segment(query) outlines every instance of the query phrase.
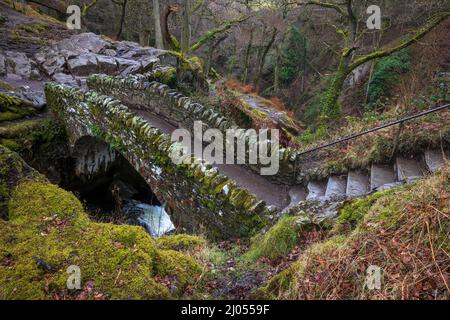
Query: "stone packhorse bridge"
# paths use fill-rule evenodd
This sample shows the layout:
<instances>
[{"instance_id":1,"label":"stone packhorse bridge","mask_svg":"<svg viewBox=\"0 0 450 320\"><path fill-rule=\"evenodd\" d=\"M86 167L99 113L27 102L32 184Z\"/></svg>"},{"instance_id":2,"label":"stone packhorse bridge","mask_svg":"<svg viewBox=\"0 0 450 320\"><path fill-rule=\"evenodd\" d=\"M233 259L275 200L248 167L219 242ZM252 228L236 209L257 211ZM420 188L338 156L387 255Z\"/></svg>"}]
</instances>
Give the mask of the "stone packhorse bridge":
<instances>
[{"instance_id":1,"label":"stone packhorse bridge","mask_svg":"<svg viewBox=\"0 0 450 320\"><path fill-rule=\"evenodd\" d=\"M249 235L267 225L273 212L267 208L265 203L257 198L245 189L238 187L235 182L220 174L217 169L203 164L175 165L170 158L170 153L177 145L171 143L169 136L153 126L142 117L137 115L119 101L110 97L102 96L93 91L84 92L77 88L50 83L45 88L48 104L54 114L65 124L77 163L77 172L88 176L106 168L115 159L115 152L120 152L134 167L146 181L160 201L167 204L167 211L176 225L182 227L188 232L203 233L214 239L222 239Z\"/></svg>"}]
</instances>

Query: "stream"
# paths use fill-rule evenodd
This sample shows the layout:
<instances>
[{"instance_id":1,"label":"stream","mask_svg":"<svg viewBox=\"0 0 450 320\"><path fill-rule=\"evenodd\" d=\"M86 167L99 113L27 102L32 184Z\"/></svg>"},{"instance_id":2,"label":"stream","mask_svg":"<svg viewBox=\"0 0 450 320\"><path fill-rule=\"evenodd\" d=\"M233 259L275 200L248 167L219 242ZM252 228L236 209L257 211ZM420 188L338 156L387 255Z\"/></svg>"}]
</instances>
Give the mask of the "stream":
<instances>
[{"instance_id":1,"label":"stream","mask_svg":"<svg viewBox=\"0 0 450 320\"><path fill-rule=\"evenodd\" d=\"M142 226L152 237L157 238L175 231L176 229L164 207L164 204L159 201L145 181L125 159L119 155L117 160L113 167L103 174L89 181L83 181L79 180L72 184L68 189L76 194L80 200L84 203L87 210L93 220L99 222Z\"/></svg>"}]
</instances>

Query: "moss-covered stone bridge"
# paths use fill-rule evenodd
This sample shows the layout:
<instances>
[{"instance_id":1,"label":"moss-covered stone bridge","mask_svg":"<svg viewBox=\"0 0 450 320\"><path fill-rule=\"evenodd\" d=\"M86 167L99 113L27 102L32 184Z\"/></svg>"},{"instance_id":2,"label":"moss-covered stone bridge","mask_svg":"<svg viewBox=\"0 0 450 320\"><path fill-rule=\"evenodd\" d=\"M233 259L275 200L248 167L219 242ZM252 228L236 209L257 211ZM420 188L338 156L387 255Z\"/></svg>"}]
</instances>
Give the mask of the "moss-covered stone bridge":
<instances>
[{"instance_id":1,"label":"moss-covered stone bridge","mask_svg":"<svg viewBox=\"0 0 450 320\"><path fill-rule=\"evenodd\" d=\"M268 225L276 210L267 207L265 200L273 201L273 205L283 203L273 195L278 188L271 182L239 166L216 168L206 164L178 165L174 164L170 157L171 151L179 145L170 142L169 130L177 123L148 115L144 118L116 99L98 94L96 91L83 91L77 88L50 83L45 88L49 108L65 126L71 143L73 156L76 160L76 169L77 173L88 177L106 169L115 159L119 153L132 164L148 184L161 203L166 203L166 209L175 224L185 231L204 234L213 239L247 236ZM254 195L246 188L240 187L235 179L254 187L261 195L268 194L267 200ZM89 80L91 85L100 79L93 77ZM168 105L158 105L163 109ZM227 176L223 175L221 171L225 171Z\"/></svg>"}]
</instances>

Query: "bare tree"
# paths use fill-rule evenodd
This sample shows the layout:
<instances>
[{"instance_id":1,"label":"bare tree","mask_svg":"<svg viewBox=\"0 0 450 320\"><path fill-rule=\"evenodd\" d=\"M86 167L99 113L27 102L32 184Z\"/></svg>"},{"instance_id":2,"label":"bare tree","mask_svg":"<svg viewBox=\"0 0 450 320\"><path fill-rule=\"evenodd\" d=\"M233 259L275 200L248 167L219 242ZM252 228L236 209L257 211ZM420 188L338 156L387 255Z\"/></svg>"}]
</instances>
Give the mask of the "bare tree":
<instances>
[{"instance_id":1,"label":"bare tree","mask_svg":"<svg viewBox=\"0 0 450 320\"><path fill-rule=\"evenodd\" d=\"M161 25L160 12L160 7L159 0L153 0L153 12L155 28L155 44L156 48L160 49L164 49L164 45L163 40Z\"/></svg>"},{"instance_id":2,"label":"bare tree","mask_svg":"<svg viewBox=\"0 0 450 320\"><path fill-rule=\"evenodd\" d=\"M394 46L378 49L368 53L360 55L357 54L360 48L359 41L364 33L359 29L360 23L355 12L355 7L352 0L347 0L343 1L331 1L327 2L321 1L314 1L300 2L299 4L304 6L313 5L329 9L335 11L344 22L341 27L336 27L336 30L342 40L342 44L339 51L339 63L325 97L323 104L323 115L326 117L336 117L340 112L338 101L342 93L345 81L349 74L364 63L377 59L388 56L405 48L415 43L421 39L435 27L450 16L450 12L441 12L431 17L425 24L418 28L410 35L406 39L402 40Z\"/></svg>"}]
</instances>

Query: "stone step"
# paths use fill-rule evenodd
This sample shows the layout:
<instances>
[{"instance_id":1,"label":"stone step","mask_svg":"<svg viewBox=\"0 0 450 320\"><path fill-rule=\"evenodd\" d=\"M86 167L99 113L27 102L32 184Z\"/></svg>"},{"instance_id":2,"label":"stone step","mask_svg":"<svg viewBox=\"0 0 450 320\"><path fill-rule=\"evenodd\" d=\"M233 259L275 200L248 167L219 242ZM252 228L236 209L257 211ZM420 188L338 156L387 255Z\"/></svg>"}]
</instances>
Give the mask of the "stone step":
<instances>
[{"instance_id":1,"label":"stone step","mask_svg":"<svg viewBox=\"0 0 450 320\"><path fill-rule=\"evenodd\" d=\"M423 177L426 173L426 169L419 160L412 158L411 159L402 157L397 157L395 166L397 175L399 181L408 182L412 182L417 180Z\"/></svg>"},{"instance_id":2,"label":"stone step","mask_svg":"<svg viewBox=\"0 0 450 320\"><path fill-rule=\"evenodd\" d=\"M282 211L286 211L297 205L306 199L306 191L304 187L302 186L294 186L289 189L290 204Z\"/></svg>"},{"instance_id":3,"label":"stone step","mask_svg":"<svg viewBox=\"0 0 450 320\"><path fill-rule=\"evenodd\" d=\"M369 188L369 179L368 174L355 171L350 171L348 175L348 177L346 189L346 193L347 197L357 197L362 196L366 194L370 191Z\"/></svg>"},{"instance_id":4,"label":"stone step","mask_svg":"<svg viewBox=\"0 0 450 320\"><path fill-rule=\"evenodd\" d=\"M377 188L376 191L385 191L390 190L395 188L400 187L404 185L404 182L395 182L391 183L385 184Z\"/></svg>"},{"instance_id":5,"label":"stone step","mask_svg":"<svg viewBox=\"0 0 450 320\"><path fill-rule=\"evenodd\" d=\"M319 199L325 196L325 194L327 187L327 182L325 181L310 181L307 186L307 188L308 194L306 199L308 200L312 200Z\"/></svg>"},{"instance_id":6,"label":"stone step","mask_svg":"<svg viewBox=\"0 0 450 320\"><path fill-rule=\"evenodd\" d=\"M371 168L370 177L370 185L371 191L377 190L378 189L384 185L392 184L393 183L397 182L396 180L395 173L394 169L392 165L382 165L372 164Z\"/></svg>"},{"instance_id":7,"label":"stone step","mask_svg":"<svg viewBox=\"0 0 450 320\"><path fill-rule=\"evenodd\" d=\"M443 152L440 150L426 150L424 154L424 159L426 167L430 172L434 173L436 172L445 165L446 161L448 161L448 157L447 160L444 156Z\"/></svg>"},{"instance_id":8,"label":"stone step","mask_svg":"<svg viewBox=\"0 0 450 320\"><path fill-rule=\"evenodd\" d=\"M326 188L325 197L330 198L341 198L346 196L347 177L345 176L330 176L328 180L327 186Z\"/></svg>"}]
</instances>

